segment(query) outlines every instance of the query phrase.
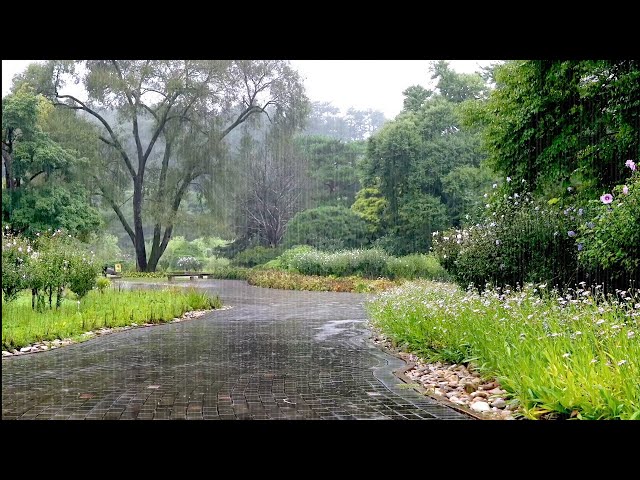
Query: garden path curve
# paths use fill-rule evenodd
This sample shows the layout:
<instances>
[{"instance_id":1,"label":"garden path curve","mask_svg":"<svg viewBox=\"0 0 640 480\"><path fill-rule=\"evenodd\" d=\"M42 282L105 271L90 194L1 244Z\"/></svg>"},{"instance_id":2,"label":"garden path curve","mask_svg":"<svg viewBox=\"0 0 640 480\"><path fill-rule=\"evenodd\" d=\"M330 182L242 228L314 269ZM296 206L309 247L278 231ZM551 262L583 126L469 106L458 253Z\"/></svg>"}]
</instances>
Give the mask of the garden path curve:
<instances>
[{"instance_id":1,"label":"garden path curve","mask_svg":"<svg viewBox=\"0 0 640 480\"><path fill-rule=\"evenodd\" d=\"M115 333L47 352L5 358L2 362L2 419L417 419L469 419L464 415L408 388L392 372L402 367L404 362L381 351L370 342L363 305L366 295L349 293L286 291L251 287L243 281L221 280L197 280L192 283L220 295L227 310L214 311L196 319Z\"/></svg>"}]
</instances>

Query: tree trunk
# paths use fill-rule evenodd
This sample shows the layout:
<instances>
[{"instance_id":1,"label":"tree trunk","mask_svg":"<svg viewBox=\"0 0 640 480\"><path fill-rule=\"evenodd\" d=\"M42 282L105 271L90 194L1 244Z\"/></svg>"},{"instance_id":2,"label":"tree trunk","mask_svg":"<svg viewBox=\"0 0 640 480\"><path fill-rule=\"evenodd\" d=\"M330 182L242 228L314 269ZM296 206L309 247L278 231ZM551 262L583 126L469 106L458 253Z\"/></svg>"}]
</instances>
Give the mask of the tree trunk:
<instances>
[{"instance_id":1,"label":"tree trunk","mask_svg":"<svg viewBox=\"0 0 640 480\"><path fill-rule=\"evenodd\" d=\"M136 254L137 270L141 272L147 271L147 265L146 248L144 238L142 215L143 187L141 176L139 174L134 181L133 210L135 236L134 237L134 246Z\"/></svg>"},{"instance_id":2,"label":"tree trunk","mask_svg":"<svg viewBox=\"0 0 640 480\"><path fill-rule=\"evenodd\" d=\"M165 251L172 234L173 224L166 227L162 242L153 248L149 259L147 267L147 271L152 272L156 270L158 263ZM156 229L159 231L161 229L161 225L156 225Z\"/></svg>"}]
</instances>

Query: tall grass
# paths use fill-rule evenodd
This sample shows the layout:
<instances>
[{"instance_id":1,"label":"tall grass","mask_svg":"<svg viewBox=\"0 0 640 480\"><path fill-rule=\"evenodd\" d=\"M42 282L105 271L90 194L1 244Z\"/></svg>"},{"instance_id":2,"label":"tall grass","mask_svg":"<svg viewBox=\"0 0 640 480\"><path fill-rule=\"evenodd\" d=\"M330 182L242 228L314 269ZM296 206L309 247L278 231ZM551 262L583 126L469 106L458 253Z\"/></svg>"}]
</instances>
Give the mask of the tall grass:
<instances>
[{"instance_id":1,"label":"tall grass","mask_svg":"<svg viewBox=\"0 0 640 480\"><path fill-rule=\"evenodd\" d=\"M272 263L273 267L293 270L306 275L333 276L339 277L358 276L365 278L402 278L407 279L424 278L432 280L443 280L448 279L446 272L433 255L415 254L402 257L391 256L378 249L354 249L352 250L344 250L332 253L315 250L301 250L293 254L284 254Z\"/></svg>"},{"instance_id":2,"label":"tall grass","mask_svg":"<svg viewBox=\"0 0 640 480\"><path fill-rule=\"evenodd\" d=\"M173 288L161 290L107 290L102 293L92 291L78 303L75 297L64 299L60 308L38 312L31 309L30 294L22 294L16 301L2 303L2 339L3 349L14 349L39 341L69 338L97 328L122 326L146 323L160 323L169 321L190 310L219 308L221 304L219 298L194 289Z\"/></svg>"},{"instance_id":3,"label":"tall grass","mask_svg":"<svg viewBox=\"0 0 640 480\"><path fill-rule=\"evenodd\" d=\"M594 290L578 289L565 292L547 291L545 286L528 285L517 291L486 290L482 293L464 292L454 285L429 282L412 282L380 294L366 306L374 324L399 344L427 359L454 362L473 362L487 375L497 376L503 388L519 401L527 417L536 418L553 411L563 416L590 419L640 419L640 335L638 331L640 314L640 293L620 292L619 298L605 299Z\"/></svg>"}]
</instances>

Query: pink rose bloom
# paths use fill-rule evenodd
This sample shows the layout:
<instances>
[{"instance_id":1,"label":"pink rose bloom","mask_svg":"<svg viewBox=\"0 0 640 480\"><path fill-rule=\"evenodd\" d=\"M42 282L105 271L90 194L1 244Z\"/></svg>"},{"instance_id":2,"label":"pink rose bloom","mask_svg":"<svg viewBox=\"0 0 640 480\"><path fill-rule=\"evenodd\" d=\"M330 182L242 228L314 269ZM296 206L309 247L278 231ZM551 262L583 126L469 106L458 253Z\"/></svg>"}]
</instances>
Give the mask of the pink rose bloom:
<instances>
[{"instance_id":1,"label":"pink rose bloom","mask_svg":"<svg viewBox=\"0 0 640 480\"><path fill-rule=\"evenodd\" d=\"M637 170L636 169L636 165L633 160L630 160L630 159L625 162L625 165L631 169L633 171Z\"/></svg>"},{"instance_id":2,"label":"pink rose bloom","mask_svg":"<svg viewBox=\"0 0 640 480\"><path fill-rule=\"evenodd\" d=\"M629 191L628 187L625 185L624 184L622 191L625 195L628 195Z\"/></svg>"},{"instance_id":3,"label":"pink rose bloom","mask_svg":"<svg viewBox=\"0 0 640 480\"><path fill-rule=\"evenodd\" d=\"M614 197L613 196L613 195L607 193L601 196L600 199L604 204L608 204L612 203Z\"/></svg>"}]
</instances>

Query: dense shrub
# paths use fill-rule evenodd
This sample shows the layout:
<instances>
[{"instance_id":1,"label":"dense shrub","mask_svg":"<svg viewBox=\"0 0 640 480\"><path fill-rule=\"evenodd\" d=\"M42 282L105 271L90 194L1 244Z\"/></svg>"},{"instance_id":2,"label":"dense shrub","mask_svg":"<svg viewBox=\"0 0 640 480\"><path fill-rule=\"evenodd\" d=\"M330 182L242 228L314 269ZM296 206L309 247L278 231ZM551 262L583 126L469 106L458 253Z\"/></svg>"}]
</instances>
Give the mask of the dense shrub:
<instances>
[{"instance_id":1,"label":"dense shrub","mask_svg":"<svg viewBox=\"0 0 640 480\"><path fill-rule=\"evenodd\" d=\"M2 243L2 289L5 301L13 300L22 289L27 288L28 281L27 278L29 271L28 265L33 254L31 243L26 239L22 237L16 237L3 234Z\"/></svg>"},{"instance_id":2,"label":"dense shrub","mask_svg":"<svg viewBox=\"0 0 640 480\"><path fill-rule=\"evenodd\" d=\"M68 274L68 288L80 298L82 298L96 286L97 277L99 269L97 264L87 257L76 252L77 253L71 255Z\"/></svg>"},{"instance_id":3,"label":"dense shrub","mask_svg":"<svg viewBox=\"0 0 640 480\"><path fill-rule=\"evenodd\" d=\"M434 280L439 280L446 281L450 278L446 271L440 264L435 256L431 254L414 254L401 257L389 257L387 264L388 274L390 278L398 278L409 279L424 278Z\"/></svg>"},{"instance_id":4,"label":"dense shrub","mask_svg":"<svg viewBox=\"0 0 640 480\"><path fill-rule=\"evenodd\" d=\"M262 265L261 268L266 269L271 269L290 270L294 268L292 265L293 259L298 255L316 251L314 248L308 245L298 245L300 246L295 246L286 250L276 258Z\"/></svg>"},{"instance_id":5,"label":"dense shrub","mask_svg":"<svg viewBox=\"0 0 640 480\"><path fill-rule=\"evenodd\" d=\"M462 230L451 230L435 235L433 248L440 262L461 286L472 284L482 287L487 283L503 286L526 282L549 282L560 285L578 282L576 228L579 209L569 207L564 209L546 202L534 201L528 193L508 197L488 206L486 220Z\"/></svg>"},{"instance_id":6,"label":"dense shrub","mask_svg":"<svg viewBox=\"0 0 640 480\"><path fill-rule=\"evenodd\" d=\"M609 280L613 282L619 282L622 287L626 288L629 280L640 281L640 172L633 161L628 161L627 166L633 174L624 185L619 185L614 189L610 199L603 195L602 199L594 199L590 204L593 216L582 222L578 228L579 261L599 280Z\"/></svg>"},{"instance_id":7,"label":"dense shrub","mask_svg":"<svg viewBox=\"0 0 640 480\"><path fill-rule=\"evenodd\" d=\"M248 277L251 271L250 269L243 267L228 266L224 266L211 270L211 272L206 272L212 274L213 278L221 279L234 280L246 280Z\"/></svg>"},{"instance_id":8,"label":"dense shrub","mask_svg":"<svg viewBox=\"0 0 640 480\"><path fill-rule=\"evenodd\" d=\"M287 230L283 239L283 243L286 247L297 245L310 245L318 249L334 251L340 249L361 247L369 242L369 234L367 224L358 214L347 208L334 206L327 206L306 210L299 213L287 224Z\"/></svg>"},{"instance_id":9,"label":"dense shrub","mask_svg":"<svg viewBox=\"0 0 640 480\"><path fill-rule=\"evenodd\" d=\"M301 253L292 257L290 264L294 269L301 273L306 275L335 276L342 277L356 275L368 278L375 278L388 276L387 263L388 257L382 250L348 250L331 253L316 251Z\"/></svg>"},{"instance_id":10,"label":"dense shrub","mask_svg":"<svg viewBox=\"0 0 640 480\"><path fill-rule=\"evenodd\" d=\"M237 254L233 259L232 263L237 266L246 267L252 267L266 263L278 257L283 251L281 248L275 248L260 246L256 246L247 249Z\"/></svg>"},{"instance_id":11,"label":"dense shrub","mask_svg":"<svg viewBox=\"0 0 640 480\"><path fill-rule=\"evenodd\" d=\"M32 306L42 308L45 303L44 297L47 296L50 308L55 293L56 299L56 307L60 306L65 288L68 288L80 297L86 295L95 285L98 267L92 256L80 242L58 230L50 234L38 235L33 243L24 238L3 234L2 283L5 300L11 300L23 289L31 289L33 295Z\"/></svg>"}]
</instances>

